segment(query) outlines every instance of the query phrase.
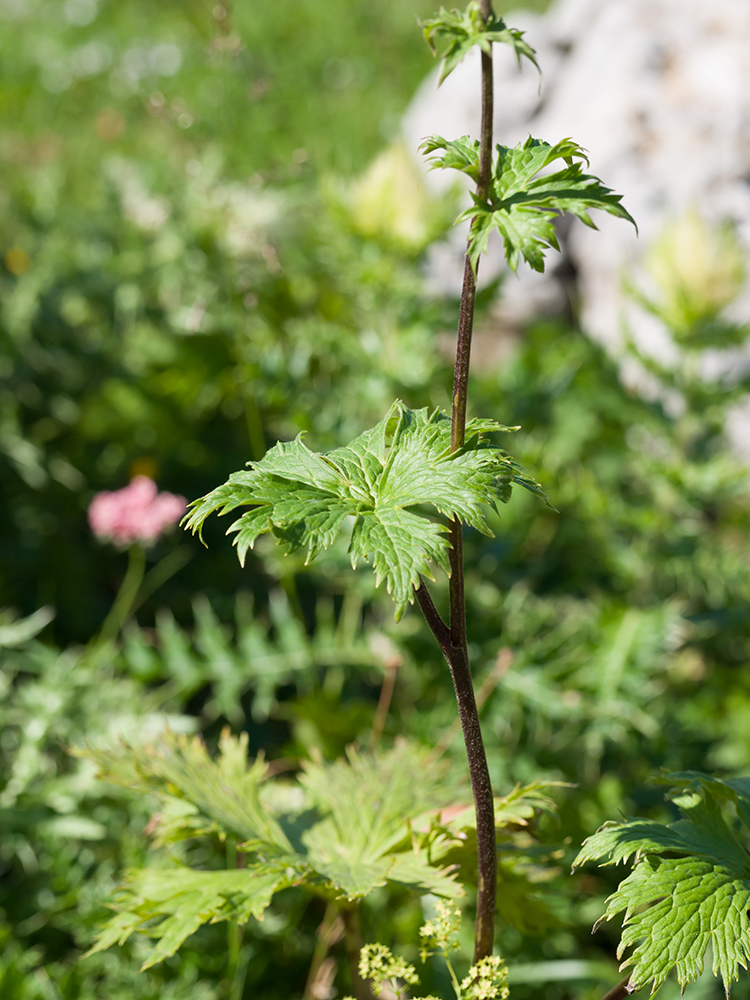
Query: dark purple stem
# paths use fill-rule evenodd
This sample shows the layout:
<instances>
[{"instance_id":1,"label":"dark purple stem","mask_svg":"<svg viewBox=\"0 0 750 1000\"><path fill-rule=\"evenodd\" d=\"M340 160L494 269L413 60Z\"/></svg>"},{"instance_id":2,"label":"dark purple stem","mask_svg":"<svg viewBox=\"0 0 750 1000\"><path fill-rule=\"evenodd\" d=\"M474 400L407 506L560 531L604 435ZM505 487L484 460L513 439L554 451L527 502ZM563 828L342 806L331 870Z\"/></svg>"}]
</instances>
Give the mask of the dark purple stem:
<instances>
[{"instance_id":1,"label":"dark purple stem","mask_svg":"<svg viewBox=\"0 0 750 1000\"><path fill-rule=\"evenodd\" d=\"M497 881L497 859L493 794L479 720L467 648L462 526L456 518L450 526L450 626L446 625L438 613L423 581L415 592L420 607L447 660L454 686L468 761L477 819L478 876L474 963L493 953ZM467 251L459 317L452 405L451 451L455 451L464 444L471 346L476 292L476 277ZM482 73L482 112L477 195L486 200L491 180L493 100L492 56L483 52L481 57ZM482 0L481 13L486 22L492 15L490 0Z\"/></svg>"}]
</instances>

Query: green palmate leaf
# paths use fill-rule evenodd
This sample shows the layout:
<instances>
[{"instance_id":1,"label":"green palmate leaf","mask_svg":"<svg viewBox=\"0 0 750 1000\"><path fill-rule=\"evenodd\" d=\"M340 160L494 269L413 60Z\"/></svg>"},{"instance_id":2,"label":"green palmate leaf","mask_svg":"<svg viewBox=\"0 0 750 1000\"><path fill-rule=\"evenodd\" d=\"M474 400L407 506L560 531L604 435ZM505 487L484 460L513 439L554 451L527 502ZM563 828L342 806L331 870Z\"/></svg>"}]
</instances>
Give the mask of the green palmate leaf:
<instances>
[{"instance_id":1,"label":"green palmate leaf","mask_svg":"<svg viewBox=\"0 0 750 1000\"><path fill-rule=\"evenodd\" d=\"M565 782L538 780L524 786L518 784L507 796L495 796L494 801L495 826L498 831L525 828L538 815L543 813L553 814L556 810L556 803L547 793L548 788L569 787ZM443 833L448 834L458 841L465 841L469 830L476 830L476 813L473 803L464 806L456 805L441 809L437 814L426 814L420 818L419 824L422 829L440 829Z\"/></svg>"},{"instance_id":2,"label":"green palmate leaf","mask_svg":"<svg viewBox=\"0 0 750 1000\"><path fill-rule=\"evenodd\" d=\"M184 867L165 869L144 869L128 872L111 905L118 911L110 920L87 955L103 950L116 943L123 944L133 932L140 931L157 942L141 969L146 969L174 954L186 938L203 924L231 920L244 924L251 916L261 920L275 892L291 885L305 874L286 860L250 866L244 869L223 871L197 871Z\"/></svg>"},{"instance_id":3,"label":"green palmate leaf","mask_svg":"<svg viewBox=\"0 0 750 1000\"><path fill-rule=\"evenodd\" d=\"M300 782L307 792L310 800L327 817L304 834L303 838L311 863L350 899L364 895L388 880L408 885L418 891L453 897L463 892L454 875L431 865L428 851L414 850L409 833L410 822L431 806L446 801L442 769L425 765L424 756L405 744L384 757L364 757L350 752L348 761L339 761L327 766L307 763ZM414 774L420 774L420 781L415 783Z\"/></svg>"},{"instance_id":4,"label":"green palmate leaf","mask_svg":"<svg viewBox=\"0 0 750 1000\"><path fill-rule=\"evenodd\" d=\"M558 214L570 212L591 228L596 228L589 214L591 209L598 209L636 224L621 203L621 196L614 193L595 176L583 172L583 164L589 165L585 152L572 139L564 139L553 145L531 137L514 147L497 145L490 191L486 201L472 194L475 204L458 218L472 220L469 242L469 256L475 271L480 254L486 250L491 232L496 229L503 239L506 259L514 271L522 257L536 271L544 271L544 254L548 248L559 249L554 221ZM431 158L434 166L457 169L477 179L479 144L466 137L451 142L435 135L421 146L426 153L443 152ZM557 160L563 160L566 166L555 171L547 170Z\"/></svg>"},{"instance_id":5,"label":"green palmate leaf","mask_svg":"<svg viewBox=\"0 0 750 1000\"><path fill-rule=\"evenodd\" d=\"M278 444L248 470L232 474L228 482L193 504L185 526L198 532L211 511L225 514L245 505L253 507L230 526L241 563L259 535L268 531L292 550L306 548L308 562L333 542L346 522L351 523L350 556L354 567L360 559L371 561L378 583L384 580L396 603L396 617L400 619L423 575L432 578L432 563L449 572L447 524L424 515L420 508L433 508L438 517L456 518L486 534L490 533L481 507L484 503L496 508L509 499L514 482L545 498L540 486L500 448L485 439L490 432L514 430L486 420L468 421L465 446L454 452L450 451L450 420L442 411L410 410L398 401L381 422L346 446L325 454L312 453L300 438Z\"/></svg>"},{"instance_id":6,"label":"green palmate leaf","mask_svg":"<svg viewBox=\"0 0 750 1000\"><path fill-rule=\"evenodd\" d=\"M675 967L682 987L700 976L707 947L713 948L713 971L722 978L726 992L738 976L738 967L746 968L750 959L750 859L723 815L722 806L733 802L746 829L750 804L748 780L720 781L692 772L667 776L676 786L670 795L686 817L666 826L646 819L606 824L584 843L574 865L595 859L602 864L617 864L635 858L635 868L608 900L603 918L607 920L625 911L619 955L634 947L622 967L632 967L630 986L636 990L650 983L655 990Z\"/></svg>"},{"instance_id":7,"label":"green palmate leaf","mask_svg":"<svg viewBox=\"0 0 750 1000\"><path fill-rule=\"evenodd\" d=\"M528 932L538 932L556 923L557 919L550 901L542 890L542 886L560 870L549 865L550 854L557 856L557 848L530 843L528 827L539 813L554 813L556 806L545 790L565 785L557 782L538 781L526 786L516 786L507 796L495 798L495 823L497 832L498 876L497 912L500 919L508 926L513 926ZM454 806L420 817L415 827L433 862L458 867L462 880L473 882L477 873L477 842L475 809L472 804L465 807Z\"/></svg>"},{"instance_id":8,"label":"green palmate leaf","mask_svg":"<svg viewBox=\"0 0 750 1000\"><path fill-rule=\"evenodd\" d=\"M267 766L261 757L248 766L247 753L248 737L245 732L235 739L225 729L220 739L219 754L215 760L210 757L201 739L175 736L151 746L127 746L127 752L97 748L86 750L85 755L95 760L104 779L140 791L168 795L171 807L163 819L171 821L168 827L163 823L157 828L160 840L174 840L181 826L187 827L188 834L211 829L244 841L259 841L280 851L291 851L291 846L279 823L260 801L261 787L266 778ZM188 808L175 808L173 800L177 800Z\"/></svg>"},{"instance_id":9,"label":"green palmate leaf","mask_svg":"<svg viewBox=\"0 0 750 1000\"><path fill-rule=\"evenodd\" d=\"M688 771L670 773L664 777L671 785L670 798L682 807L688 808L694 798L707 792L719 802L729 802L733 804L744 825L750 830L750 778L718 779L699 772Z\"/></svg>"},{"instance_id":10,"label":"green palmate leaf","mask_svg":"<svg viewBox=\"0 0 750 1000\"><path fill-rule=\"evenodd\" d=\"M207 921L261 919L275 892L294 884L330 899L358 899L391 882L417 891L454 899L464 893L455 871L441 866L411 833L411 822L421 813L445 801L447 793L441 768L425 768L424 754L403 743L387 754L350 756L331 765L308 763L298 783L267 778L264 761L247 762L247 737L235 738L224 732L217 760L211 759L200 741L165 735L157 747L121 746L117 751L90 750L105 779L157 796L160 809L151 822L158 843L208 836L232 839L248 858L247 868L227 871L198 871L179 865L130 871L110 904L115 913L101 930L92 952L123 942L134 932L145 933L157 941L145 964L150 966L174 953L186 937Z\"/></svg>"},{"instance_id":11,"label":"green palmate leaf","mask_svg":"<svg viewBox=\"0 0 750 1000\"><path fill-rule=\"evenodd\" d=\"M482 16L479 2L472 0L464 11L440 9L438 13L420 23L424 30L424 36L432 51L436 54L435 39L447 41L447 46L442 56L443 61L439 83L441 84L476 44L484 52L490 55L492 43L508 44L515 52L519 65L523 56L530 61L539 69L534 50L523 38L523 32L507 27L504 21L492 14L486 23Z\"/></svg>"}]
</instances>

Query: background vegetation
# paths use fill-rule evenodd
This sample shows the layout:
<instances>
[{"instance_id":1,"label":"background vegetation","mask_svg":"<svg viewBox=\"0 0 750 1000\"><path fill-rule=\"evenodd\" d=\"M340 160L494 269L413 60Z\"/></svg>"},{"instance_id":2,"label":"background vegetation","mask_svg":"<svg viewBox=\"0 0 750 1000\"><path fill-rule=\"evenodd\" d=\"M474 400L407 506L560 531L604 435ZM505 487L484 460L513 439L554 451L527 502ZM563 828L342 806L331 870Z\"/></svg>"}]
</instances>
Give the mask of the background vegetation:
<instances>
[{"instance_id":1,"label":"background vegetation","mask_svg":"<svg viewBox=\"0 0 750 1000\"><path fill-rule=\"evenodd\" d=\"M106 913L103 902L122 869L148 855L149 802L95 780L92 765L69 757L66 746L123 735L146 742L168 715L173 729L202 732L211 746L227 723L283 773L315 753L330 761L352 743L390 745L399 733L444 750L459 775L465 767L447 672L416 613L394 627L389 601L334 548L309 568L261 544L243 572L216 524L207 527L208 550L176 531L149 556L168 559L173 575L145 601L111 656L93 656L90 647L123 578L127 556L93 541L85 513L94 492L121 487L138 471L188 498L198 497L271 444L306 429L311 447L334 447L379 419L395 396L412 406L447 404L451 371L444 337L453 331L456 303L426 296L421 272L424 249L451 217L444 204L429 204L394 143L403 106L432 63L412 19L433 9L423 2L250 4L3 0L0 10L0 500L4 514L0 527L0 690L0 994L4 1000L199 1000L302 997L325 905L290 888L279 895L264 923L250 922L241 945L228 947L225 925L200 930L178 956L141 974L138 944L77 961ZM578 784L558 791L559 820L540 820L540 831L559 869L540 869L536 904L516 893L511 861L504 870L501 948L516 996L596 997L617 980L614 930L589 931L613 883L607 873L563 874L583 837L620 812L667 817L662 791L647 781L660 767L740 773L750 764L748 493L746 471L723 447L727 408L742 387L705 384L689 372L659 373L685 400L679 414L625 391L615 364L573 326L563 321L540 323L504 344L501 363L481 358L471 393L476 412L522 426L512 450L541 480L561 513L516 494L491 539L468 535L469 630L493 777L500 792L537 777ZM415 951L421 908L412 896L381 892L365 904L366 937ZM723 325L711 296L676 314L665 292L664 314L690 355L705 343L745 337L745 330ZM386 149L390 182L411 192L409 225L396 215L367 164ZM489 293L485 298L485 342L494 337ZM429 990L447 989L436 966ZM333 988L348 989L343 961Z\"/></svg>"}]
</instances>

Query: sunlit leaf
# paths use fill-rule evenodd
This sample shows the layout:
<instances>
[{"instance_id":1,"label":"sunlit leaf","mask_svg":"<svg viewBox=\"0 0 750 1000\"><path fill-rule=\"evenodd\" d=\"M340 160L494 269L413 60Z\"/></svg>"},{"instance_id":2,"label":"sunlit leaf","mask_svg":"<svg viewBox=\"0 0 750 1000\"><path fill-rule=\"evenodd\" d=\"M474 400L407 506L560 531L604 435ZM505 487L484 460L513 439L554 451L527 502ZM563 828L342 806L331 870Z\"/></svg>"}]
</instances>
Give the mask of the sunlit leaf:
<instances>
[{"instance_id":1,"label":"sunlit leaf","mask_svg":"<svg viewBox=\"0 0 750 1000\"><path fill-rule=\"evenodd\" d=\"M621 967L631 968L630 985L635 991L649 984L656 990L674 968L682 987L700 977L707 948L712 948L714 974L721 976L726 992L738 977L738 967L747 968L750 957L750 924L746 916L750 907L750 858L723 816L722 805L733 802L743 825L742 835L746 835L750 803L747 782L722 782L694 772L667 776L677 784L671 796L685 817L667 826L647 819L606 824L584 843L574 865L595 859L601 864L617 864L635 858L635 868L608 900L602 921L625 912L618 958L630 947L634 948Z\"/></svg>"},{"instance_id":2,"label":"sunlit leaf","mask_svg":"<svg viewBox=\"0 0 750 1000\"><path fill-rule=\"evenodd\" d=\"M588 159L583 149L570 139L564 139L553 145L530 137L515 147L496 146L491 186L486 201L472 194L474 204L458 218L473 220L469 241L469 256L475 271L481 253L486 251L490 234L496 228L503 240L506 259L515 272L522 257L534 270L544 271L544 254L550 247L559 250L554 221L559 214L570 213L592 228L597 228L588 213L593 209L602 210L636 224L621 202L622 196L614 193L596 177L583 172L583 164L588 165ZM420 147L428 154L439 153L432 157L433 166L457 169L476 179L478 171L479 144L466 137L450 141L434 135ZM546 169L559 159L567 165L551 173Z\"/></svg>"},{"instance_id":3,"label":"sunlit leaf","mask_svg":"<svg viewBox=\"0 0 750 1000\"><path fill-rule=\"evenodd\" d=\"M193 504L185 526L199 532L207 516L215 510L224 515L244 505L252 508L230 526L241 562L260 534L270 532L291 551L307 548L307 562L331 545L345 524L351 524L350 554L353 567L362 559L372 562L378 584L384 580L396 604L396 618L401 617L423 575L430 578L435 564L449 573L447 519L455 518L491 536L482 508L484 504L496 508L509 500L514 482L546 499L541 487L500 448L487 440L488 433L513 430L488 420L469 420L464 447L450 452L451 420L442 411L411 410L397 401L384 419L346 446L324 454L312 453L300 438L279 443L248 471L233 473L228 482ZM420 508L433 509L435 517L426 516Z\"/></svg>"},{"instance_id":4,"label":"sunlit leaf","mask_svg":"<svg viewBox=\"0 0 750 1000\"><path fill-rule=\"evenodd\" d=\"M183 867L139 869L128 873L112 904L117 911L100 933L95 944L87 954L92 954L116 943L123 944L135 931L142 931L157 942L141 968L146 969L174 954L183 942L203 924L231 920L244 924L251 916L261 920L275 892L293 883L299 873L285 860L229 871L197 871Z\"/></svg>"},{"instance_id":5,"label":"sunlit leaf","mask_svg":"<svg viewBox=\"0 0 750 1000\"><path fill-rule=\"evenodd\" d=\"M411 822L428 808L434 808L447 798L444 769L434 764L426 766L425 753L404 743L385 754L355 754L331 764L307 763L298 783L269 778L263 760L247 761L247 735L237 738L223 733L218 758L212 759L201 742L167 735L155 746L144 748L122 745L116 750L91 750L106 779L157 796L161 808L151 821L157 844L206 837L231 838L249 863L237 870L196 870L180 864L129 871L110 904L115 913L101 929L92 952L126 941L133 932L143 932L157 941L145 964L150 966L174 953L183 941L204 923L231 920L243 923L252 917L261 920L276 891L294 884L330 899L356 900L392 882L418 893L454 898L465 893L456 870L440 864L411 832Z\"/></svg>"}]
</instances>

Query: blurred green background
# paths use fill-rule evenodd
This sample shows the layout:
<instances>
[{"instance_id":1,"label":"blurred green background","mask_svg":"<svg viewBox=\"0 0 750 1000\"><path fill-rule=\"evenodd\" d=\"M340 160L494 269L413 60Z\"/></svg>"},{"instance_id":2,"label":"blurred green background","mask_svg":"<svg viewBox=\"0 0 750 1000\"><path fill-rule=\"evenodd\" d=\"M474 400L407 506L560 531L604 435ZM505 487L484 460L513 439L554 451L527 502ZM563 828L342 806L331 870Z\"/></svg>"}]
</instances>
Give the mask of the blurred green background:
<instances>
[{"instance_id":1,"label":"blurred green background","mask_svg":"<svg viewBox=\"0 0 750 1000\"><path fill-rule=\"evenodd\" d=\"M223 724L249 732L251 748L288 767L316 751L331 760L352 742L368 745L384 680L396 677L382 741L404 734L428 747L447 731L456 712L446 669L415 612L394 627L389 599L335 547L310 567L261 544L243 572L218 523L208 525L207 547L175 530L148 554L163 575L105 660L87 654L123 580L128 556L92 539L85 516L93 495L145 472L163 488L193 500L275 442L306 430L313 449L339 445L380 418L396 396L411 406L448 404L451 380L449 344L458 303L425 294L422 265L427 244L448 230L452 205L430 202L397 142L400 114L433 63L413 18L433 10L420 0L209 3L0 0L0 606L7 609L0 623L0 996L5 1000L196 1000L301 997L323 910L289 889L266 921L246 929L241 992L228 978L225 928L203 928L173 960L140 974L137 944L80 961L120 871L154 854L144 834L150 803L103 785L65 747L124 734L146 740L167 712L174 728L201 731L212 746ZM617 981L614 929L589 932L615 879L606 872L567 877L566 864L583 838L620 811L666 817L662 791L647 781L660 767L742 772L750 761L748 493L746 469L726 451L727 410L746 386L704 383L693 372L703 345L744 340L746 328L722 322L724 302L661 265L662 298L652 303L684 348L685 365L656 374L685 401L678 416L623 389L616 364L568 321L547 321L513 336L492 324L493 288L482 297L480 350L472 391L473 412L523 427L507 446L542 482L561 513L516 494L490 539L467 534L469 623L476 681L487 682L483 716L493 777L500 792L539 776L578 785L558 792L560 819L539 832L561 851L560 874L545 884L547 929L499 927L499 946L510 965L515 997L593 998ZM414 948L421 913L417 900L381 895L368 900L363 917L367 938ZM461 741L446 739L456 775L464 772ZM704 979L690 989L696 1000L714 988ZM672 244L654 250L657 272ZM340 952L342 967L333 989L348 990Z\"/></svg>"}]
</instances>

